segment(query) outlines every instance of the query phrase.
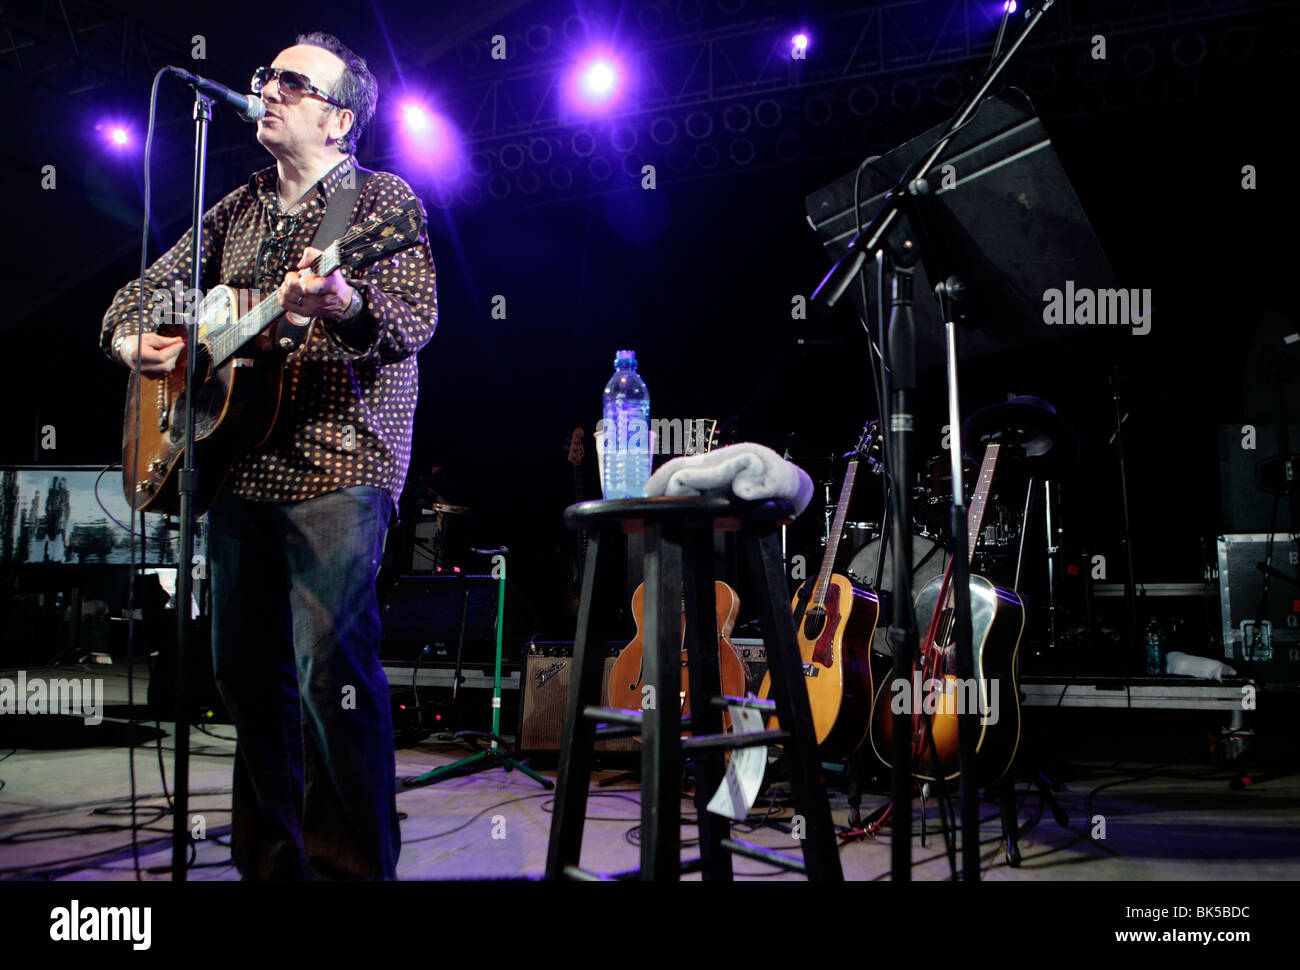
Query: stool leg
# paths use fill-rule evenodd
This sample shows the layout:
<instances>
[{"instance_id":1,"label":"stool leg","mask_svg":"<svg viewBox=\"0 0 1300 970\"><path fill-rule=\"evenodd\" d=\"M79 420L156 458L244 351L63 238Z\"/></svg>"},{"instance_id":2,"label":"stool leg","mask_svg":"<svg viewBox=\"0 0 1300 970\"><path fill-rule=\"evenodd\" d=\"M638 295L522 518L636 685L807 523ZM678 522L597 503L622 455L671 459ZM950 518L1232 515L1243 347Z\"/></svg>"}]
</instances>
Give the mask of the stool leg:
<instances>
[{"instance_id":1,"label":"stool leg","mask_svg":"<svg viewBox=\"0 0 1300 970\"><path fill-rule=\"evenodd\" d=\"M720 651L714 582L713 533L710 529L688 529L684 551L684 592L687 621L685 639L691 708L692 734L723 734L723 712L708 702L721 694ZM734 879L731 853L722 849L722 841L730 837L730 820L707 811L708 803L723 782L726 767L723 751L700 751L695 759L696 771L695 809L697 815L703 878L707 881Z\"/></svg>"},{"instance_id":2,"label":"stool leg","mask_svg":"<svg viewBox=\"0 0 1300 970\"><path fill-rule=\"evenodd\" d=\"M557 778L557 792L548 848L546 875L548 879L560 879L565 867L579 865L597 723L580 715L585 706L600 706L607 636L597 620L601 603L618 592L607 569L602 570L599 550L604 541L617 550L617 529L602 528L590 537L584 571L564 729Z\"/></svg>"},{"instance_id":3,"label":"stool leg","mask_svg":"<svg viewBox=\"0 0 1300 970\"><path fill-rule=\"evenodd\" d=\"M997 782L997 792L1000 808L1005 854L1009 866L1016 868L1020 867L1021 855L1018 843L1019 833L1014 781L1009 772Z\"/></svg>"},{"instance_id":4,"label":"stool leg","mask_svg":"<svg viewBox=\"0 0 1300 970\"><path fill-rule=\"evenodd\" d=\"M772 696L782 728L791 734L785 745L796 812L804 819L803 855L809 879L839 881L843 878L834 828L824 788L820 782L815 732L798 649L796 633L786 592L788 588L778 535L773 528L748 526L742 531L747 559L759 598L760 615L772 681Z\"/></svg>"},{"instance_id":5,"label":"stool leg","mask_svg":"<svg viewBox=\"0 0 1300 970\"><path fill-rule=\"evenodd\" d=\"M663 523L646 521L644 534L645 608L644 645L645 683L654 688L653 697L643 699L642 776L641 879L650 880L678 879L680 875L680 822L681 724L680 683L682 580L680 529Z\"/></svg>"}]
</instances>

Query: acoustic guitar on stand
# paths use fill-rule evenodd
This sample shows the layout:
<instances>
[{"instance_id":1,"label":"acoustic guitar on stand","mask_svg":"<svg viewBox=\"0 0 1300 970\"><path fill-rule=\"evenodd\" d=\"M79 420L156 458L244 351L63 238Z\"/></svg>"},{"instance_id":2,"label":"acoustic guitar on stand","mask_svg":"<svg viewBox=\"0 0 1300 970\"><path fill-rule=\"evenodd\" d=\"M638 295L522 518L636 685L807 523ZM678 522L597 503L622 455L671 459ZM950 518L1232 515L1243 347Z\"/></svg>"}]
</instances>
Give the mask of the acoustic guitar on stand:
<instances>
[{"instance_id":1,"label":"acoustic guitar on stand","mask_svg":"<svg viewBox=\"0 0 1300 970\"><path fill-rule=\"evenodd\" d=\"M860 461L865 456L869 462L880 440L880 422L874 419L867 423L849 461L822 563L814 582L803 584L792 601L798 644L818 744L829 757L847 757L860 747L868 730L872 690L869 647L879 616L879 600L874 591L833 570ZM762 700L770 697L771 675L765 675L758 695Z\"/></svg>"},{"instance_id":2,"label":"acoustic guitar on stand","mask_svg":"<svg viewBox=\"0 0 1300 970\"><path fill-rule=\"evenodd\" d=\"M957 678L955 639L955 598L951 559L943 578L930 580L916 597L915 616L931 618L919 643L913 683L906 686L911 708L912 772L916 778L932 781L941 776L947 781L958 777L958 713L962 703L979 706L980 728L976 746L976 783L988 784L1003 776L1013 760L1020 738L1019 694L1016 679L1016 656L1025 621L1024 605L1015 592L998 588L982 576L970 575L970 590L974 683L963 687ZM1001 445L994 441L987 445L975 492L968 510L968 555L974 555ZM882 762L889 765L894 719L892 682L886 680L875 698L870 734L873 748Z\"/></svg>"}]
</instances>

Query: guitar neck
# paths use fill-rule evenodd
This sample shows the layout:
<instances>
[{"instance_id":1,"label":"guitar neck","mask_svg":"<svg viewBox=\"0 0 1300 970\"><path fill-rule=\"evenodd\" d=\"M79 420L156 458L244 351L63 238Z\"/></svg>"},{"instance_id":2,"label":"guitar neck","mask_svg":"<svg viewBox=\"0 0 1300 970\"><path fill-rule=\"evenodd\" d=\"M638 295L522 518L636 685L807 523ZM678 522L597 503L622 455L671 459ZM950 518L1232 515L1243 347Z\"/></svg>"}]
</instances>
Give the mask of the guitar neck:
<instances>
[{"instance_id":1,"label":"guitar neck","mask_svg":"<svg viewBox=\"0 0 1300 970\"><path fill-rule=\"evenodd\" d=\"M833 521L825 555L814 588L812 604L819 606L823 603L833 570L835 558L847 515L849 502L855 482L858 459L849 462Z\"/></svg>"},{"instance_id":2,"label":"guitar neck","mask_svg":"<svg viewBox=\"0 0 1300 970\"><path fill-rule=\"evenodd\" d=\"M207 333L201 328L200 339L206 343L211 354L213 367L218 367L236 354L242 345L274 323L285 312L275 294L263 300L245 315L237 320L217 328L215 332Z\"/></svg>"},{"instance_id":3,"label":"guitar neck","mask_svg":"<svg viewBox=\"0 0 1300 970\"><path fill-rule=\"evenodd\" d=\"M981 465L978 481L967 514L968 537L967 558L969 563L973 556L982 527L982 523L1000 449L1000 444L991 441L987 446Z\"/></svg>"},{"instance_id":4,"label":"guitar neck","mask_svg":"<svg viewBox=\"0 0 1300 970\"><path fill-rule=\"evenodd\" d=\"M260 302L242 317L209 330L200 325L200 340L208 346L214 369L234 356L245 343L265 330L286 312L274 292ZM337 240L316 258L309 268L313 274L328 275L339 267L339 244Z\"/></svg>"}]
</instances>

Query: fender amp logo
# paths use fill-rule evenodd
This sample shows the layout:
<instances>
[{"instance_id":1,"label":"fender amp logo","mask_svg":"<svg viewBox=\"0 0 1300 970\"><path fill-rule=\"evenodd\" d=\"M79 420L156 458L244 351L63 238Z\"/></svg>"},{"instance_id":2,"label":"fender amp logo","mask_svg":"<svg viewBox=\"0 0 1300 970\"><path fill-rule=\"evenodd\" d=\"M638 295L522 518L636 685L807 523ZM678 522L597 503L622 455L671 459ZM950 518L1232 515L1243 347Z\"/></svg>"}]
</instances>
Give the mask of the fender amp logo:
<instances>
[{"instance_id":1,"label":"fender amp logo","mask_svg":"<svg viewBox=\"0 0 1300 970\"><path fill-rule=\"evenodd\" d=\"M567 662L558 661L547 668L540 670L535 673L536 687L540 689L546 682L566 667Z\"/></svg>"}]
</instances>

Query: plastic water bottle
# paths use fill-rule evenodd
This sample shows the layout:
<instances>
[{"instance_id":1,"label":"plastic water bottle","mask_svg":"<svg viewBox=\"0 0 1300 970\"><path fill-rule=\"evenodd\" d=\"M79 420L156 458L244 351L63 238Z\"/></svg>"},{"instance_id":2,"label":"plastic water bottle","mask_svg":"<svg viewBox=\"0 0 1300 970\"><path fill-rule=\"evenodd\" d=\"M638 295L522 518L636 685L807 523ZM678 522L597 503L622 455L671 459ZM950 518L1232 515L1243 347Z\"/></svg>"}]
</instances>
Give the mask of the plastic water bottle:
<instances>
[{"instance_id":1,"label":"plastic water bottle","mask_svg":"<svg viewBox=\"0 0 1300 970\"><path fill-rule=\"evenodd\" d=\"M614 374L603 390L603 409L604 459L602 473L603 494L606 499L643 497L651 471L650 427L649 422L650 399L647 387L637 371L637 360L634 350L621 350L616 353Z\"/></svg>"},{"instance_id":2,"label":"plastic water bottle","mask_svg":"<svg viewBox=\"0 0 1300 970\"><path fill-rule=\"evenodd\" d=\"M1150 617L1145 636L1146 666L1147 675L1161 675L1164 671L1164 636L1163 631L1156 617Z\"/></svg>"}]
</instances>

